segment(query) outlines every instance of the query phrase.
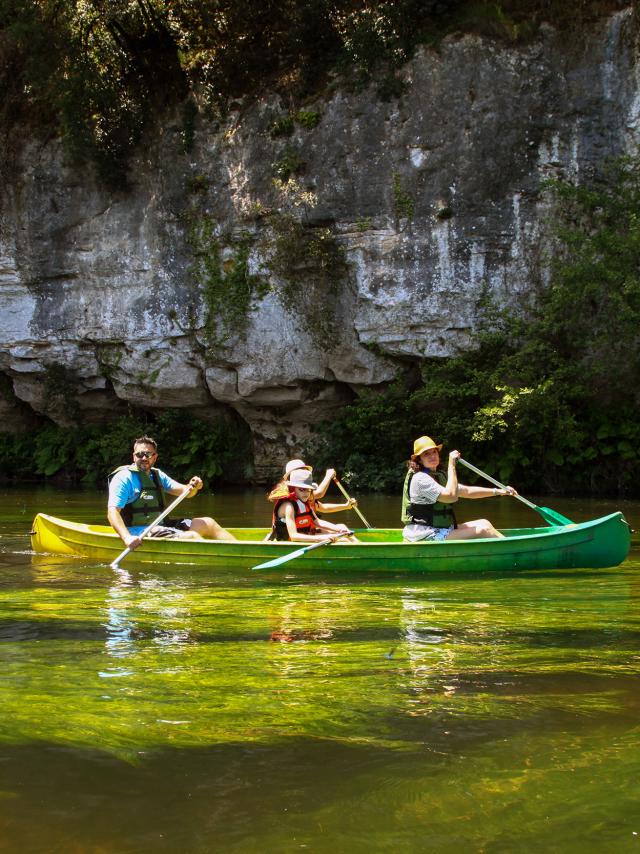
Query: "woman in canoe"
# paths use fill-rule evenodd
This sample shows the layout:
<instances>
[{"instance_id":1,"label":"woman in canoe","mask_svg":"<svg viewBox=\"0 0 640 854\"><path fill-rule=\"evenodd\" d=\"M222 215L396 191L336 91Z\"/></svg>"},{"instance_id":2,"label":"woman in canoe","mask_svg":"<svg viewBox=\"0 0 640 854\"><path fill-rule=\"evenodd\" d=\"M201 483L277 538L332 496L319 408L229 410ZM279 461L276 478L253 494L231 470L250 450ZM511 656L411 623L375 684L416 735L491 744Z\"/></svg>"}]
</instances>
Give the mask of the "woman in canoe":
<instances>
[{"instance_id":1,"label":"woman in canoe","mask_svg":"<svg viewBox=\"0 0 640 854\"><path fill-rule=\"evenodd\" d=\"M357 506L357 500L350 498L345 502L337 504L322 501L332 480L336 477L336 469L327 469L322 480L314 489L310 498L310 502L314 510L321 513L332 513L351 509ZM287 484L287 479L292 472L303 470L312 475L312 467L308 465L301 459L294 459L287 463L282 481L274 487L269 496L269 500L273 501L277 498L287 495L289 491Z\"/></svg>"},{"instance_id":2,"label":"woman in canoe","mask_svg":"<svg viewBox=\"0 0 640 854\"><path fill-rule=\"evenodd\" d=\"M312 505L312 495L319 485L312 481L311 473L307 468L293 470L284 481L277 485L268 497L274 504L272 526L272 538L279 541L288 540L296 542L311 542L324 540L328 537L335 537L350 542L356 542L345 525L331 523L318 517ZM282 485L286 486L288 492L283 496L277 493Z\"/></svg>"},{"instance_id":3,"label":"woman in canoe","mask_svg":"<svg viewBox=\"0 0 640 854\"><path fill-rule=\"evenodd\" d=\"M441 444L436 444L429 436L422 436L415 441L403 489L402 520L405 525L403 535L404 541L413 542L428 540L438 541L504 537L487 519L479 519L457 524L452 505L460 498L475 499L489 498L499 495L516 496L516 490L511 486L501 489L465 485L458 482L456 464L461 452L456 450L450 451L447 473L439 469Z\"/></svg>"}]
</instances>

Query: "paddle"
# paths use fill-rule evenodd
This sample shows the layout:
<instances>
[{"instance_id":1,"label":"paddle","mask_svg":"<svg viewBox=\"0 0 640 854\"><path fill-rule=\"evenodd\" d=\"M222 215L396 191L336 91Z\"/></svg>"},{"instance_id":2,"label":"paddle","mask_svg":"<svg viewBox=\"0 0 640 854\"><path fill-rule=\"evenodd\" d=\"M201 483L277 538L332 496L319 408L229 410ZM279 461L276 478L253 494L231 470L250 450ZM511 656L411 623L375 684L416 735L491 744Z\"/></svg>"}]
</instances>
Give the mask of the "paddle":
<instances>
[{"instance_id":1,"label":"paddle","mask_svg":"<svg viewBox=\"0 0 640 854\"><path fill-rule=\"evenodd\" d=\"M350 497L336 476L334 475L333 479L339 489L347 501L351 501ZM358 515L367 528L371 528L371 526L366 519L357 506L353 506L352 508Z\"/></svg>"},{"instance_id":2,"label":"paddle","mask_svg":"<svg viewBox=\"0 0 640 854\"><path fill-rule=\"evenodd\" d=\"M151 524L147 526L139 536L141 540L174 509L192 490L192 487L188 486L185 489ZM129 546L109 565L114 569L118 569L120 563L132 550Z\"/></svg>"},{"instance_id":3,"label":"paddle","mask_svg":"<svg viewBox=\"0 0 640 854\"><path fill-rule=\"evenodd\" d=\"M539 513L548 524L553 526L574 524L570 519L548 508L538 506L533 503L522 496L516 494L515 497L527 506ZM502 489L506 489L506 486L461 458L458 461L475 473Z\"/></svg>"},{"instance_id":4,"label":"paddle","mask_svg":"<svg viewBox=\"0 0 640 854\"><path fill-rule=\"evenodd\" d=\"M258 570L276 567L295 559L314 549L330 544L336 539L353 534L352 530L327 538L321 541L314 542L309 545L293 551L274 559L252 567L252 570Z\"/></svg>"}]
</instances>

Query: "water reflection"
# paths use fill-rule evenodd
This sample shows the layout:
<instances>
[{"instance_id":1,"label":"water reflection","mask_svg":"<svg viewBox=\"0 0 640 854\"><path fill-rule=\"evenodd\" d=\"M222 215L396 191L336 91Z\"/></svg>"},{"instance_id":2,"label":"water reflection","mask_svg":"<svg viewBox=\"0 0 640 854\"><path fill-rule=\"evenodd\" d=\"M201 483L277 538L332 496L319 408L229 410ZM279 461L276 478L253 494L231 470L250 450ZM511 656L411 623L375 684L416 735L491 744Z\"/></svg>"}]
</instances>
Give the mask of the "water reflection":
<instances>
[{"instance_id":1,"label":"water reflection","mask_svg":"<svg viewBox=\"0 0 640 854\"><path fill-rule=\"evenodd\" d=\"M450 849L624 850L633 829L640 750L638 681L640 566L636 550L624 568L606 572L536 573L475 578L336 577L299 573L261 575L200 567L122 568L117 572L91 561L9 554L0 579L0 745L6 799L2 819L7 850L163 851L286 851L306 845L313 852L392 850ZM11 535L12 548L25 552L24 533L0 521ZM77 495L58 515L85 512ZM368 517L397 510L379 505L362 507ZM229 516L246 514L247 502L228 506ZM211 514L229 522L220 504ZM557 504L557 510L578 517L571 507ZM589 847L587 827L601 845Z\"/></svg>"},{"instance_id":2,"label":"water reflection","mask_svg":"<svg viewBox=\"0 0 640 854\"><path fill-rule=\"evenodd\" d=\"M39 635L39 627L37 623L26 621L4 622L0 623L0 641L12 641L17 642L36 639Z\"/></svg>"},{"instance_id":3,"label":"water reflection","mask_svg":"<svg viewBox=\"0 0 640 854\"><path fill-rule=\"evenodd\" d=\"M106 620L104 624L106 632L105 650L108 655L119 658L135 655L150 643L163 652L180 653L187 644L197 642L192 633L192 614L190 608L190 590L175 580L169 580L147 575L135 577L128 571L120 568L114 571L114 581L108 589L105 604Z\"/></svg>"},{"instance_id":4,"label":"water reflection","mask_svg":"<svg viewBox=\"0 0 640 854\"><path fill-rule=\"evenodd\" d=\"M329 589L313 587L306 596L285 599L277 602L278 607L273 609L270 614L270 620L272 627L269 637L271 641L287 643L298 642L307 642L315 640L330 640L334 635L336 608L344 607L345 596L335 595Z\"/></svg>"},{"instance_id":5,"label":"water reflection","mask_svg":"<svg viewBox=\"0 0 640 854\"><path fill-rule=\"evenodd\" d=\"M131 612L131 596L134 589L134 584L129 572L118 568L114 573L114 582L108 589L106 604L106 612L107 618L104 624L106 630L105 649L107 654L115 658L123 658L136 653L136 636L139 632ZM109 671L100 671L100 676L108 677L114 674ZM128 674L119 670L118 675Z\"/></svg>"}]
</instances>

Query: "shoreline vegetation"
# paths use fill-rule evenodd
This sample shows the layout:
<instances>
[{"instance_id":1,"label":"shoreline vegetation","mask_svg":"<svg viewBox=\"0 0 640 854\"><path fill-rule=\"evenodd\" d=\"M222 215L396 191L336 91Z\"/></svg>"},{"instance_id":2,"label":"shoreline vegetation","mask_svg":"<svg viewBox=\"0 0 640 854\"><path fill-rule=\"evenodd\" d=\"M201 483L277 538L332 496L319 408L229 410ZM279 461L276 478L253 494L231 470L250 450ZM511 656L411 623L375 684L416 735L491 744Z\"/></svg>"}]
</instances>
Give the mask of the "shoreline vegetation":
<instances>
[{"instance_id":1,"label":"shoreline vegetation","mask_svg":"<svg viewBox=\"0 0 640 854\"><path fill-rule=\"evenodd\" d=\"M555 180L540 189L551 201L554 256L548 259L551 281L515 313L500 311L487 299L479 308L477 348L452 358L425 360L408 371L400 367L396 381L385 390L365 392L330 423L320 424L304 452L318 466L335 466L350 487L396 491L413 436L425 430L505 481L533 493L635 497L640 495L640 425L637 419L640 355L640 159L625 157L602 165L587 185ZM259 8L248 2L218 2L204 9L197 4L154 0L118 0L112 3L65 4L59 0L0 0L0 81L7 94L0 109L0 128L6 141L16 146L24 132L53 127L62 136L72 158L93 164L104 183L125 189L128 159L157 116L182 104L184 148L189 151L199 114L214 121L267 86L300 104L327 85L336 69L346 85L358 86L376 80L381 98L399 96L397 71L420 43L434 46L451 32L474 32L515 45L531 40L543 23L574 32L626 4L612 0L457 2L403 0L393 3L274 2ZM33 429L21 434L0 432L0 481L9 482L57 479L98 484L117 462L128 457L132 436L151 432L161 443L164 465L179 477L196 469L207 482L251 481L250 438L223 421L212 424L172 410L158 413L132 412L106 425L78 424L71 430L34 415ZM0 395L14 400L9 379L0 377Z\"/></svg>"}]
</instances>

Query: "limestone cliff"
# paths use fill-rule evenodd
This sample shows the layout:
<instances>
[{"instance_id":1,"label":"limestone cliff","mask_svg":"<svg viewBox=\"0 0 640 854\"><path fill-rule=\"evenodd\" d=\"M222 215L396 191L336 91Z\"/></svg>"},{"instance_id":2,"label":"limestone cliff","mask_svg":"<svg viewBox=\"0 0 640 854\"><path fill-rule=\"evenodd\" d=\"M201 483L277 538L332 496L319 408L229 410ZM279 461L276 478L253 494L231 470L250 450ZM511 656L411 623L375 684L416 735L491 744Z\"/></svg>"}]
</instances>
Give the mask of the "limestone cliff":
<instances>
[{"instance_id":1,"label":"limestone cliff","mask_svg":"<svg viewBox=\"0 0 640 854\"><path fill-rule=\"evenodd\" d=\"M558 174L579 178L608 156L636 149L640 134L640 62L635 15L631 6L595 28L581 44L568 47L550 27L531 45L510 48L475 36L449 37L437 51L421 49L403 71L404 94L386 103L373 90L346 91L337 84L296 120L277 97L267 97L231 114L223 127L199 120L192 148L185 152L179 120L165 122L132 163L129 191L114 194L65 160L60 140L31 138L20 151L2 190L0 246L0 355L0 412L4 429L22 429L31 410L62 424L110 419L124 406L188 408L204 418L230 412L253 436L256 480L267 478L300 446L313 422L325 418L364 389L389 382L399 370L410 370L424 356L442 356L473 346L479 302L486 292L502 305L528 300L545 280L548 208L542 180ZM276 132L285 117L289 135Z\"/></svg>"}]
</instances>

